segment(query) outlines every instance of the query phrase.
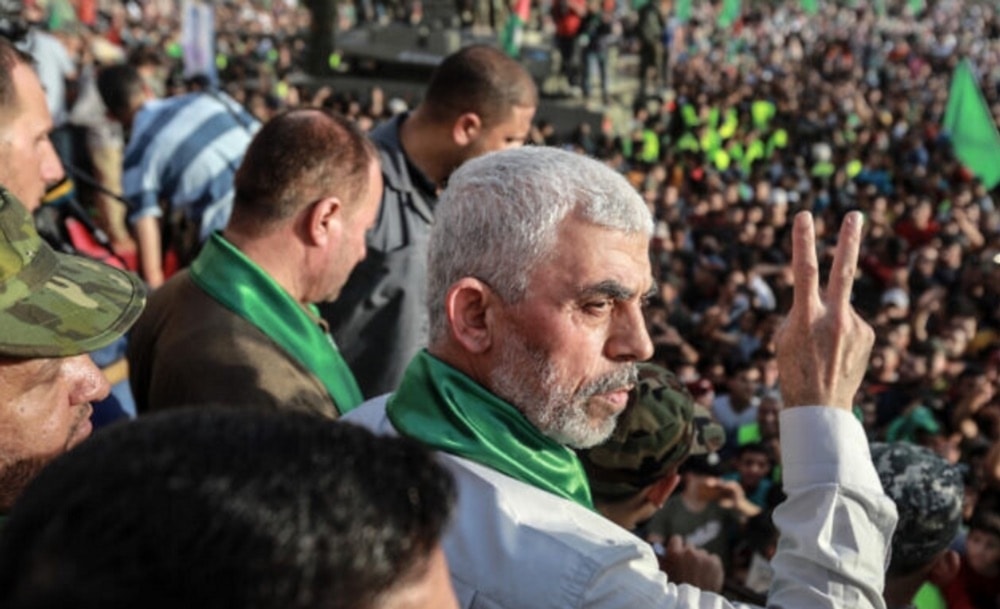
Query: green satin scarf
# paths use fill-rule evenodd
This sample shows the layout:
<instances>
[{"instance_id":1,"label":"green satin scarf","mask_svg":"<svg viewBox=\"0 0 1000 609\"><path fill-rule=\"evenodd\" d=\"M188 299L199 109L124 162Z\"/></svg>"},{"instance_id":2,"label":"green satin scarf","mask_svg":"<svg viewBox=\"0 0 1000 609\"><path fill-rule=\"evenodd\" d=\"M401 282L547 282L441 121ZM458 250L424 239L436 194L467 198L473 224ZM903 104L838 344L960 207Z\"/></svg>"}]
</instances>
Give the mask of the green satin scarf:
<instances>
[{"instance_id":1,"label":"green satin scarf","mask_svg":"<svg viewBox=\"0 0 1000 609\"><path fill-rule=\"evenodd\" d=\"M355 378L329 335L319 324L320 317L314 305L303 305L294 299L266 273L218 233L214 233L205 244L189 270L190 277L201 289L218 302L261 330L317 377L323 383L340 414L345 414L359 405L363 399Z\"/></svg>"},{"instance_id":2,"label":"green satin scarf","mask_svg":"<svg viewBox=\"0 0 1000 609\"><path fill-rule=\"evenodd\" d=\"M545 436L515 408L494 395L464 374L422 350L410 363L398 389L388 400L386 411L396 430L435 449L466 458L492 468L523 482L593 509L593 505L588 482L581 464L573 451Z\"/></svg>"}]
</instances>

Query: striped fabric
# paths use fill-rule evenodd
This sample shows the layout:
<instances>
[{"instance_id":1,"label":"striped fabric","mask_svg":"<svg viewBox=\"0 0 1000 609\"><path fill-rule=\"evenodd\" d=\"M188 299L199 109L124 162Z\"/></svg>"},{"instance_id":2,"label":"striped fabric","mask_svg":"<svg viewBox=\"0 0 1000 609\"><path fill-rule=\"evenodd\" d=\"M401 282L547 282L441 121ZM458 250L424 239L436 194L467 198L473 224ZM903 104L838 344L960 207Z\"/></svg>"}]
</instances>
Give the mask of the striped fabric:
<instances>
[{"instance_id":1,"label":"striped fabric","mask_svg":"<svg viewBox=\"0 0 1000 609\"><path fill-rule=\"evenodd\" d=\"M136 116L131 137L126 148L122 180L125 197L131 204L129 219L131 223L144 216L161 216L160 200L164 201L200 226L199 235L203 241L213 231L224 227L232 209L234 175L253 135L261 125L236 101L222 93L194 93L172 98L148 102Z\"/></svg>"}]
</instances>

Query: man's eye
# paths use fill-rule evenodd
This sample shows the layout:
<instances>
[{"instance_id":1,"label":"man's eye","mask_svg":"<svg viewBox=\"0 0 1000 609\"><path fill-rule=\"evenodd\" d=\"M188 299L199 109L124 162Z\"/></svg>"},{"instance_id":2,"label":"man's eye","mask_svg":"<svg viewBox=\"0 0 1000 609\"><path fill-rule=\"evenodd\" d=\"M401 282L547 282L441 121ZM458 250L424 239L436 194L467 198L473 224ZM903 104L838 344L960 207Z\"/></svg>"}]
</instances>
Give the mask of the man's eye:
<instances>
[{"instance_id":1,"label":"man's eye","mask_svg":"<svg viewBox=\"0 0 1000 609\"><path fill-rule=\"evenodd\" d=\"M593 301L585 304L583 308L589 312L596 313L600 313L609 310L613 303L609 300L602 300L600 301Z\"/></svg>"}]
</instances>

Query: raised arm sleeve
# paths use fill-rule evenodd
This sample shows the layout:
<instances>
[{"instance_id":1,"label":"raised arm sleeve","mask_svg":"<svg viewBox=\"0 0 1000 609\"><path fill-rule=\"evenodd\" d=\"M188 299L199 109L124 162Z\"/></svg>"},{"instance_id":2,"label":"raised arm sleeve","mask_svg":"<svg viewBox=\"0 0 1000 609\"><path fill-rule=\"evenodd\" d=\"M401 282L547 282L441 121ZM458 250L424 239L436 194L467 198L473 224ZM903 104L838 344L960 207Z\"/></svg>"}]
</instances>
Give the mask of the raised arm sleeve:
<instances>
[{"instance_id":1,"label":"raised arm sleeve","mask_svg":"<svg viewBox=\"0 0 1000 609\"><path fill-rule=\"evenodd\" d=\"M882 594L891 538L897 519L895 505L884 493L872 463L865 434L861 425L848 411L824 407L798 407L781 412L781 440L784 483L787 499L774 512L774 522L780 532L778 550L772 562L775 573L767 606L785 608L885 608Z\"/></svg>"}]
</instances>

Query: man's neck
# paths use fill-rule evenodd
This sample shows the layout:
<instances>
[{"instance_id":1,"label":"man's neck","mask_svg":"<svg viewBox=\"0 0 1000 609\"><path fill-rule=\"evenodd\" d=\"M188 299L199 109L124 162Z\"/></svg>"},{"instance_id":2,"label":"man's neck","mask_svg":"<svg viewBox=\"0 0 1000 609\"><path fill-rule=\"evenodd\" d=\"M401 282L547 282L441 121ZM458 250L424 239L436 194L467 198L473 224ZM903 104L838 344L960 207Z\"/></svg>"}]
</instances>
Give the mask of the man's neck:
<instances>
[{"instance_id":1,"label":"man's neck","mask_svg":"<svg viewBox=\"0 0 1000 609\"><path fill-rule=\"evenodd\" d=\"M308 304L307 295L308 282L304 277L302 262L305 258L300 253L300 243L286 231L279 230L263 236L250 237L227 228L223 234L224 238L251 260L296 300L303 304Z\"/></svg>"},{"instance_id":2,"label":"man's neck","mask_svg":"<svg viewBox=\"0 0 1000 609\"><path fill-rule=\"evenodd\" d=\"M433 183L440 188L457 165L453 160L455 155L451 143L451 134L447 132L447 127L429 121L419 107L400 124L399 136L400 144L409 162Z\"/></svg>"},{"instance_id":3,"label":"man's neck","mask_svg":"<svg viewBox=\"0 0 1000 609\"><path fill-rule=\"evenodd\" d=\"M480 385L492 392L489 373L491 364L483 358L478 357L469 353L447 341L437 341L427 346L428 353L443 362L462 373Z\"/></svg>"}]
</instances>

